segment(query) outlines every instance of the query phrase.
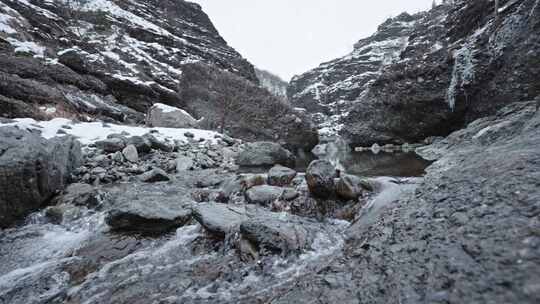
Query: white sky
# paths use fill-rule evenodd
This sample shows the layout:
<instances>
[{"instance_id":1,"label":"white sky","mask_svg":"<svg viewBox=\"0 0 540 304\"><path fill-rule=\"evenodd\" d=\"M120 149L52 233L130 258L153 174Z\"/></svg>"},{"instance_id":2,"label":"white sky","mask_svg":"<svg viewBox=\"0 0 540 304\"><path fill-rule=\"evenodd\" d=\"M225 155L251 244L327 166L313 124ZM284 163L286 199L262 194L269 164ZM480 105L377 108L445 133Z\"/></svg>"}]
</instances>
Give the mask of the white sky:
<instances>
[{"instance_id":1,"label":"white sky","mask_svg":"<svg viewBox=\"0 0 540 304\"><path fill-rule=\"evenodd\" d=\"M355 42L364 37L371 35L382 22L391 16L395 16L404 11L415 12L430 8L433 0L191 0L202 5L203 9L210 17L215 26L227 42L257 67L268 70L288 80L294 75L303 73L325 61L340 57L350 52Z\"/></svg>"}]
</instances>

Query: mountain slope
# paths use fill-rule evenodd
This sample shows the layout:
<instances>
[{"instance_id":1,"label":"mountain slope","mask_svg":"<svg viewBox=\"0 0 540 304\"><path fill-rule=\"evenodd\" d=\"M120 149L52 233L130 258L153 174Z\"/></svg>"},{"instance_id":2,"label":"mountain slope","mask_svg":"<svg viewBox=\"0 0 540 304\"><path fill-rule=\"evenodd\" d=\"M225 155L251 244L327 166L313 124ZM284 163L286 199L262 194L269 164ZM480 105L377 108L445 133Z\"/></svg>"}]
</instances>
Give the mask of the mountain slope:
<instances>
[{"instance_id":1,"label":"mountain slope","mask_svg":"<svg viewBox=\"0 0 540 304\"><path fill-rule=\"evenodd\" d=\"M270 72L256 68L255 67L255 72L258 79L262 87L266 89L276 96L282 98L287 98L287 91L288 83L282 79L278 76Z\"/></svg>"},{"instance_id":2,"label":"mountain slope","mask_svg":"<svg viewBox=\"0 0 540 304\"><path fill-rule=\"evenodd\" d=\"M100 119L124 122L139 123L144 122L144 115L151 105L158 102L182 108L190 108L192 100L182 99L182 91L190 80L183 73L185 66L198 62L208 65L219 73L224 70L247 80L243 85L249 87L257 87L259 83L252 65L224 41L199 5L181 0L152 0L144 1L122 0L1 0L0 6L0 115L6 117L30 117L42 120L60 116L87 120ZM222 110L217 103L213 108L207 109L217 113ZM266 101L271 104L280 104L280 99L270 99ZM253 96L245 95L242 102L249 103ZM254 127L259 123L254 121L243 122ZM301 129L312 134L311 128ZM230 135L241 137L244 133ZM290 125L281 125L286 130ZM266 113L258 113L266 118Z\"/></svg>"},{"instance_id":3,"label":"mountain slope","mask_svg":"<svg viewBox=\"0 0 540 304\"><path fill-rule=\"evenodd\" d=\"M368 38L368 52L377 48L369 45L402 37L401 48L379 50L379 58L388 58L387 64L376 59L350 55L326 64L294 79L289 88L289 96L293 105L306 108L313 116L321 118L316 121L321 129L331 134L340 133L352 144L366 146L373 144L416 142L433 135L446 135L473 120L490 114L511 102L531 100L540 93L540 85L537 76L540 72L540 34L540 7L536 0L512 0L500 1L500 20L496 20L494 12L494 2L487 0L455 1L451 4L437 6L430 11L413 15L408 28L393 32L388 29L399 25L396 19L390 19L382 25L374 36ZM365 67L367 61L369 69L357 69L358 65ZM362 40L353 53L357 52Z\"/></svg>"}]
</instances>

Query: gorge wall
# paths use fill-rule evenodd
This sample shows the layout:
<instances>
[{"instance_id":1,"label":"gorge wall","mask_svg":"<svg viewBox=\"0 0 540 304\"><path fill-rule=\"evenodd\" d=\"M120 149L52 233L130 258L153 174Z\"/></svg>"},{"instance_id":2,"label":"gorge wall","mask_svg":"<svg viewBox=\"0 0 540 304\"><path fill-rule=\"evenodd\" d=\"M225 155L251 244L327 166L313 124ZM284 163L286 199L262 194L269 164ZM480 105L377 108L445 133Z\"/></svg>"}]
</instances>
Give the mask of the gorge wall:
<instances>
[{"instance_id":1,"label":"gorge wall","mask_svg":"<svg viewBox=\"0 0 540 304\"><path fill-rule=\"evenodd\" d=\"M516 101L526 101L534 99L540 92L538 74L540 70L539 47L540 8L537 1L501 1L498 20L494 13L494 2L486 0L456 1L451 4L438 6L431 10L413 15L404 14L386 21L373 36L360 41L350 55L324 64L317 68L293 79L288 90L289 97L295 106L306 108L314 117L323 133L340 134L352 144L366 146L373 144L416 142L433 135L444 136L477 118L492 114L503 106Z\"/></svg>"}]
</instances>

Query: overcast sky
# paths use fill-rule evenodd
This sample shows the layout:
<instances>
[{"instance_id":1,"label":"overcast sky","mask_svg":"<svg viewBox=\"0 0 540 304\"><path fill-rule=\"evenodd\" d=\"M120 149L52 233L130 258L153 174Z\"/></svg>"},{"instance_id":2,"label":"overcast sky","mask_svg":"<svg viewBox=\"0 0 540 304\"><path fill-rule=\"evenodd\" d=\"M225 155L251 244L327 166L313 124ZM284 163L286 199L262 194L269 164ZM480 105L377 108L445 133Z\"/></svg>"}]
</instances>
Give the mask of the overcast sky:
<instances>
[{"instance_id":1,"label":"overcast sky","mask_svg":"<svg viewBox=\"0 0 540 304\"><path fill-rule=\"evenodd\" d=\"M433 0L191 0L200 4L209 16L220 33L226 41L252 63L260 68L268 70L288 80L294 75L302 73L324 62L344 55L351 51L354 43L361 38L368 36L376 30L377 26L390 16L395 16L404 11L413 12L429 9Z\"/></svg>"}]
</instances>

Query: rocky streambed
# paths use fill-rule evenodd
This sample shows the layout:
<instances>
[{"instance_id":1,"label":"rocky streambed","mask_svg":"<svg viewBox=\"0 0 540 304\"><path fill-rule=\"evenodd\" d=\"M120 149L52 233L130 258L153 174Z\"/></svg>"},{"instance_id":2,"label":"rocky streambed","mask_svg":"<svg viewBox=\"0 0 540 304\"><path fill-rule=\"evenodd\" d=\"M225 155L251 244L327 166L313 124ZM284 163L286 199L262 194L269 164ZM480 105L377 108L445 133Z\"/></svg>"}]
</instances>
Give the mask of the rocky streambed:
<instances>
[{"instance_id":1,"label":"rocky streambed","mask_svg":"<svg viewBox=\"0 0 540 304\"><path fill-rule=\"evenodd\" d=\"M28 206L28 211L36 210L19 223L0 232L0 303L150 303L251 302L266 299L277 290L290 287L298 279L310 273L317 273L341 255L345 240L345 232L366 204L383 199L382 205L395 201L402 188L410 192L419 181L408 179L371 179L344 174L338 175L334 164L327 160L314 161L306 170L295 171L296 157L278 144L267 142L244 144L228 137L200 138L187 133L183 142L165 139L157 132L132 136L127 132L110 134L104 139L86 142L79 153L78 159L66 180L72 183L63 190L57 186L58 194L36 201L36 206ZM29 132L6 126L0 130L14 132L21 145L10 150L23 149L30 138L40 138L38 130ZM56 132L59 136L76 127L64 126ZM240 167L251 168L252 172L242 171ZM372 211L366 210L363 216L367 218Z\"/></svg>"},{"instance_id":2,"label":"rocky streambed","mask_svg":"<svg viewBox=\"0 0 540 304\"><path fill-rule=\"evenodd\" d=\"M312 303L318 301L325 303L457 303L461 301L534 303L538 298L538 209L539 196L538 155L538 105L533 102L512 105L494 116L477 121L465 129L422 149L419 153L436 162L428 168L426 177L360 177L326 159L312 161L303 173L295 170L293 154L274 143L264 142L245 144L226 137L208 138L193 136L181 141L166 140L156 132L145 135L111 134L105 138L83 146L78 166L70 171L69 186L37 204L23 221L0 231L0 303ZM271 166L255 173L243 172L240 167ZM22 141L34 134L10 129ZM3 188L2 203L8 192Z\"/></svg>"}]
</instances>

